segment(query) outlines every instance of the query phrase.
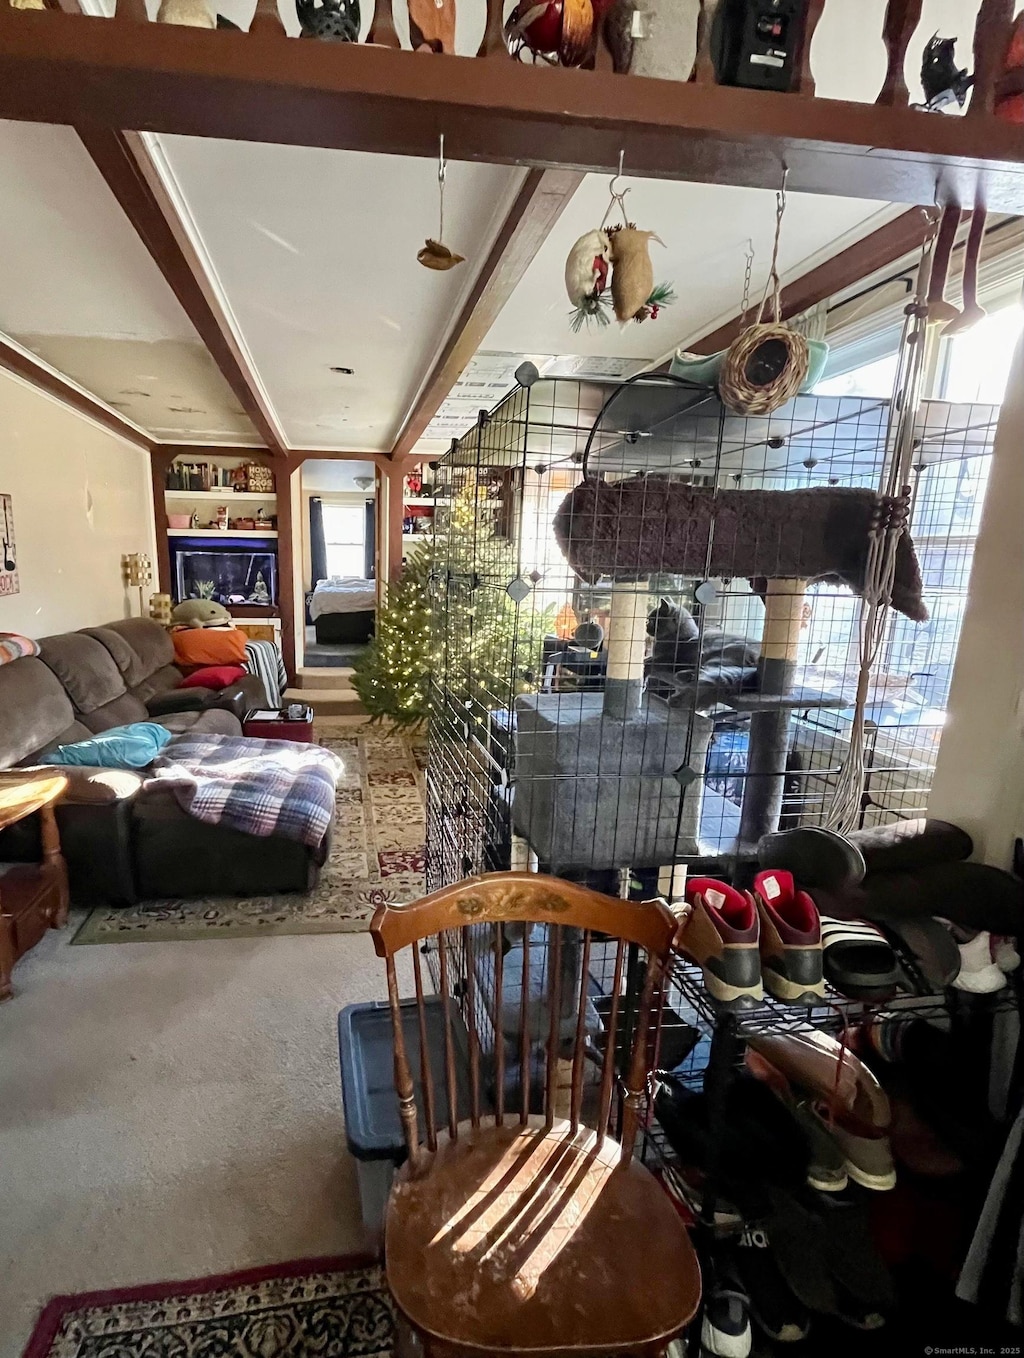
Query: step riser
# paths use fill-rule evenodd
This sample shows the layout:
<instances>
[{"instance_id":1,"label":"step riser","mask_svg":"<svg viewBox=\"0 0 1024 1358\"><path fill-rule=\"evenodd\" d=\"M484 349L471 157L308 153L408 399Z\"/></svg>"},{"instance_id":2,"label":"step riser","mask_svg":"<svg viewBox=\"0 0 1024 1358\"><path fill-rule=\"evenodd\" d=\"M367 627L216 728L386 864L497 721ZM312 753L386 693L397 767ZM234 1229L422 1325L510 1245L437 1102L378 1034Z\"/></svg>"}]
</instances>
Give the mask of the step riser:
<instances>
[{"instance_id":1,"label":"step riser","mask_svg":"<svg viewBox=\"0 0 1024 1358\"><path fill-rule=\"evenodd\" d=\"M353 670L345 668L314 671L300 669L296 675L296 688L310 690L336 690L342 692L353 692L351 679Z\"/></svg>"},{"instance_id":2,"label":"step riser","mask_svg":"<svg viewBox=\"0 0 1024 1358\"><path fill-rule=\"evenodd\" d=\"M285 693L283 703L296 702L302 703L313 708L314 716L355 716L366 715L366 711L354 690L318 691L304 690L300 688L290 688Z\"/></svg>"}]
</instances>

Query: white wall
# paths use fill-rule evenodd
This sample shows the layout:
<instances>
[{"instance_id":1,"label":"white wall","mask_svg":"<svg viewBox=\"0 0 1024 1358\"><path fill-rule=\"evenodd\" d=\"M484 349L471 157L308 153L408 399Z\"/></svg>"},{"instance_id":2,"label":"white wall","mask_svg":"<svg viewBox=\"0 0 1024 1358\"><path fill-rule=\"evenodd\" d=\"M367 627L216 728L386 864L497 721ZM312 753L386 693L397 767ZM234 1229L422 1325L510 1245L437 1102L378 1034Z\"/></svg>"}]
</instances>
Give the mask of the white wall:
<instances>
[{"instance_id":1,"label":"white wall","mask_svg":"<svg viewBox=\"0 0 1024 1358\"><path fill-rule=\"evenodd\" d=\"M975 840L975 858L1003 868L1010 867L1014 836L1024 834L1024 528L1024 461L1024 338L1017 344L994 442L993 461L971 572L968 599L947 709L947 717L928 805L929 815L954 822L968 831Z\"/></svg>"},{"instance_id":2,"label":"white wall","mask_svg":"<svg viewBox=\"0 0 1024 1358\"><path fill-rule=\"evenodd\" d=\"M0 493L11 494L21 592L0 598L0 631L14 631L37 637L102 623L138 611L138 589L127 592L121 578L121 555L130 552L147 552L156 560L149 455L4 372L0 372Z\"/></svg>"}]
</instances>

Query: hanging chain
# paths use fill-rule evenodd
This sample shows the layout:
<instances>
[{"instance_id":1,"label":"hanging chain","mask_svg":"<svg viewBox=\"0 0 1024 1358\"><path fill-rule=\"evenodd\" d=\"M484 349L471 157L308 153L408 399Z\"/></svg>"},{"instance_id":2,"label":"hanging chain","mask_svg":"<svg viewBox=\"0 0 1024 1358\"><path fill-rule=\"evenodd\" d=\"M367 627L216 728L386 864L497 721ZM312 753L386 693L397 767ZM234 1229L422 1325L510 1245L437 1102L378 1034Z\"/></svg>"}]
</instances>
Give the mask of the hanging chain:
<instances>
[{"instance_id":1,"label":"hanging chain","mask_svg":"<svg viewBox=\"0 0 1024 1358\"><path fill-rule=\"evenodd\" d=\"M741 330L746 328L750 309L750 298L753 263L755 258L752 238L748 237L742 299L741 324Z\"/></svg>"},{"instance_id":2,"label":"hanging chain","mask_svg":"<svg viewBox=\"0 0 1024 1358\"><path fill-rule=\"evenodd\" d=\"M440 139L438 170L439 200L439 225L438 242L444 243L444 196L446 175L445 142L444 134L442 132Z\"/></svg>"}]
</instances>

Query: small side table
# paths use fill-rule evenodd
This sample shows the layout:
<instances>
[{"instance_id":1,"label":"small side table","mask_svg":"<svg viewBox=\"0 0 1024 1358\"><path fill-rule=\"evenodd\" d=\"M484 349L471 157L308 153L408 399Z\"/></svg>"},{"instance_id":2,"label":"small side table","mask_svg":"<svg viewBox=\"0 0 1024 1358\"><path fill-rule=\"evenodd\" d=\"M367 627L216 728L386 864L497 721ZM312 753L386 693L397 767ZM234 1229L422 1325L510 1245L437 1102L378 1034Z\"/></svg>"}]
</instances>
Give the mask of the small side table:
<instances>
[{"instance_id":1,"label":"small side table","mask_svg":"<svg viewBox=\"0 0 1024 1358\"><path fill-rule=\"evenodd\" d=\"M63 775L46 771L0 771L0 831L35 813L40 814L42 857L39 863L0 864L0 1001L12 997L11 974L16 961L36 944L50 927L62 927L67 923L69 899L66 865L61 850L54 805L67 789L68 779Z\"/></svg>"},{"instance_id":2,"label":"small side table","mask_svg":"<svg viewBox=\"0 0 1024 1358\"><path fill-rule=\"evenodd\" d=\"M278 710L268 709L254 709L247 712L243 721L243 736L314 744L315 739L313 727L314 715L312 707L302 706L301 716L288 718L287 708Z\"/></svg>"}]
</instances>

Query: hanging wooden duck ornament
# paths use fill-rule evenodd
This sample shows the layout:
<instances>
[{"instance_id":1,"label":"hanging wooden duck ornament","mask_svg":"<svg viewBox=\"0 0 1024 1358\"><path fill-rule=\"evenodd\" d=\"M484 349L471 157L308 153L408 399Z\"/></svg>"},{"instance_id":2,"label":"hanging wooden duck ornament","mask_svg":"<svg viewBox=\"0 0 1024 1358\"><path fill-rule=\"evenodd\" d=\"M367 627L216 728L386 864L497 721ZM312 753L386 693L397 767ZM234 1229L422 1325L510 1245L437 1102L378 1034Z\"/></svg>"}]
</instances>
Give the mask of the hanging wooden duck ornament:
<instances>
[{"instance_id":1,"label":"hanging wooden duck ornament","mask_svg":"<svg viewBox=\"0 0 1024 1358\"><path fill-rule=\"evenodd\" d=\"M611 240L603 228L587 232L578 239L570 251L565 267L565 281L567 293L573 308L571 323L575 333L592 318L602 325L608 325L606 289L611 261Z\"/></svg>"},{"instance_id":2,"label":"hanging wooden duck ornament","mask_svg":"<svg viewBox=\"0 0 1024 1358\"><path fill-rule=\"evenodd\" d=\"M652 240L664 244L654 232L639 229L636 224L626 220L624 199L629 188L619 191L615 187L621 173L621 155L619 172L611 181L609 206L600 227L586 233L575 242L566 261L565 278L567 292L574 309L569 316L574 333L593 320L599 325L609 324L609 306L620 323L657 319L660 309L675 300L674 290L667 284L656 284L648 249ZM606 225L616 206L623 217L619 225Z\"/></svg>"}]
</instances>

